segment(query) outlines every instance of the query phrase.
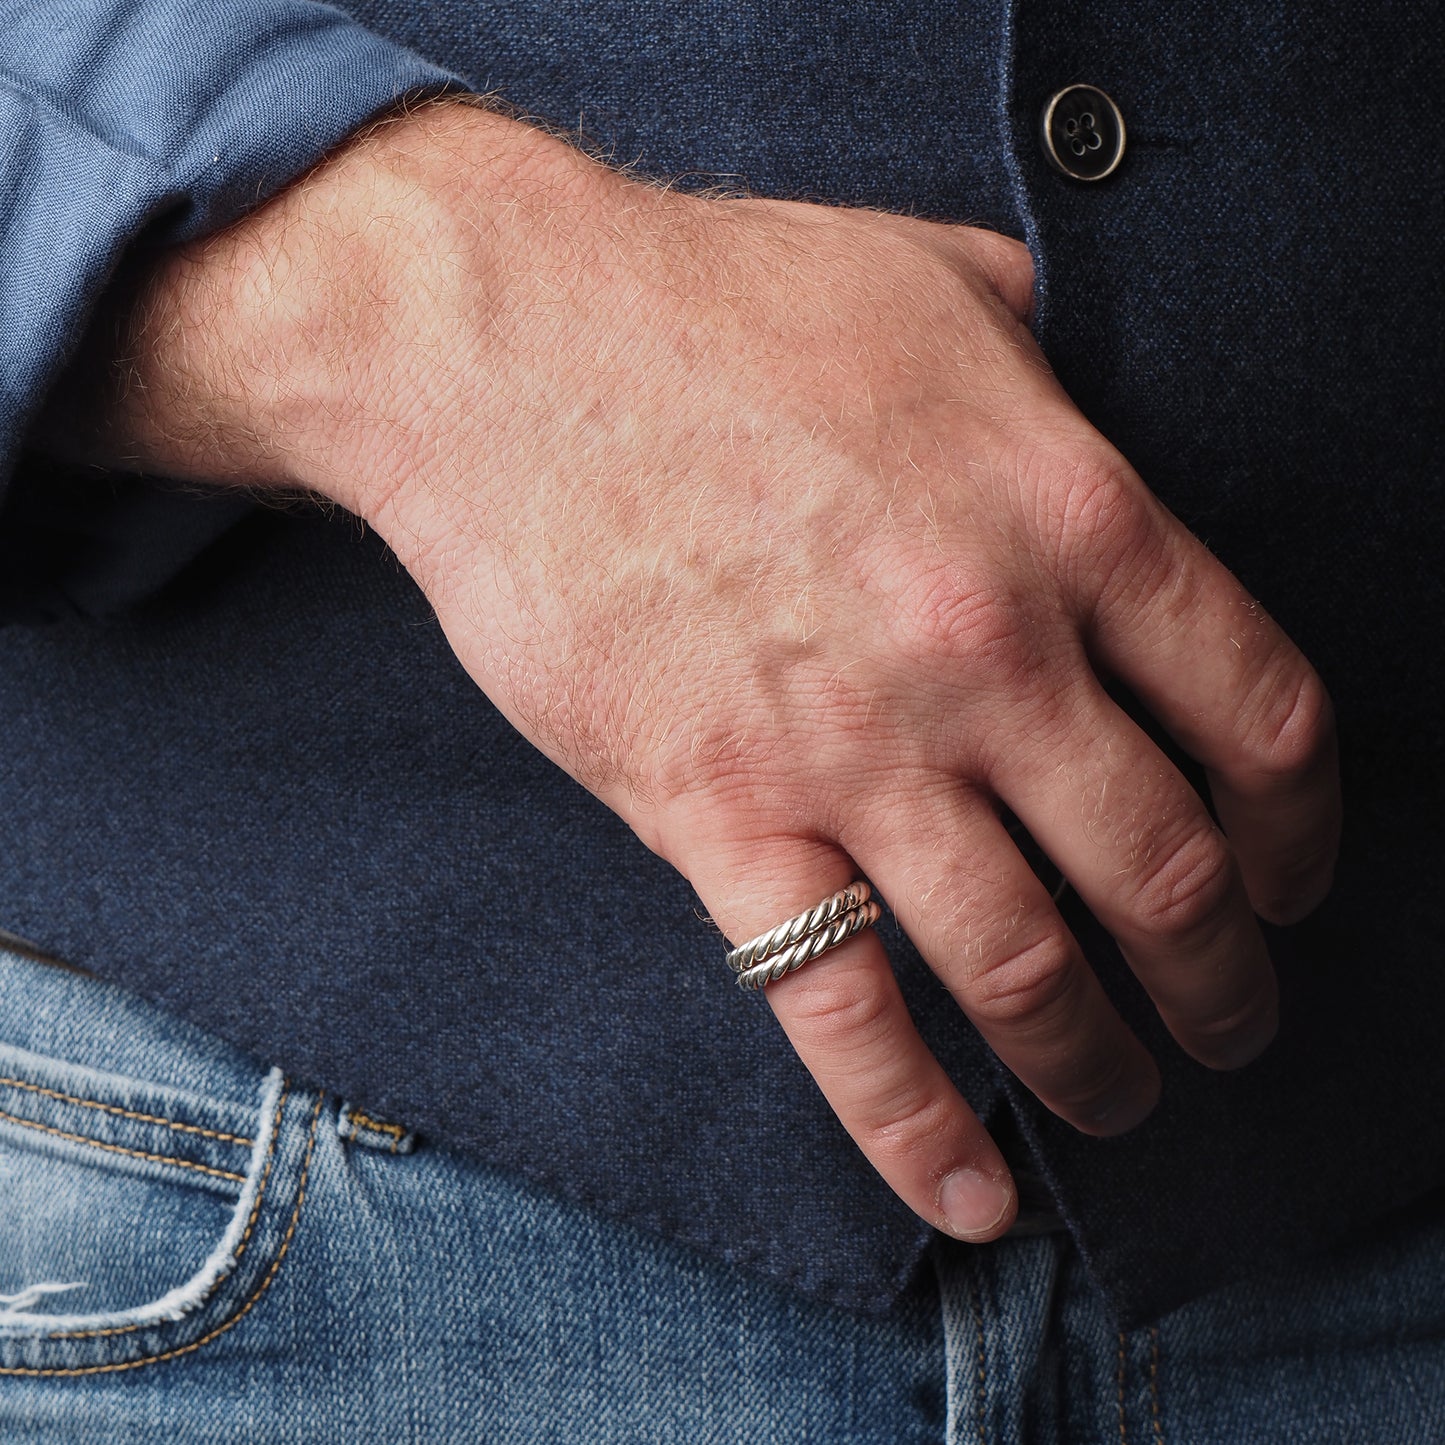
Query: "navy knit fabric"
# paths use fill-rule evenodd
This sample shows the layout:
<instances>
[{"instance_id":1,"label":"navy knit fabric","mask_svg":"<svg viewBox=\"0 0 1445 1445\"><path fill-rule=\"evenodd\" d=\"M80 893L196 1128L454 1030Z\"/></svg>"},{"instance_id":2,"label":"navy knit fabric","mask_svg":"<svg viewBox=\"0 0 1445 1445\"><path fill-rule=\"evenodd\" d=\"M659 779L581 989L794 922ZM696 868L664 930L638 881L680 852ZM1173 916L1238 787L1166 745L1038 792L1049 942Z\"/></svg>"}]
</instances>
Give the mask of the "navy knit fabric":
<instances>
[{"instance_id":1,"label":"navy knit fabric","mask_svg":"<svg viewBox=\"0 0 1445 1445\"><path fill-rule=\"evenodd\" d=\"M1135 1278L1120 1291L1131 1315L1366 1222L1445 1174L1445 1053L1438 1043L1445 1002L1439 959L1445 684L1438 637L1445 612L1445 441L1436 383L1445 370L1439 237L1445 218L1445 170L1430 111L1441 84L1442 30L1438 9L1406 2L1372 6L1367 18L1327 4L1214 5L1176 0L1137 11L1064 0L1021 41L1009 104L1018 178L1047 287L1038 333L1067 388L1099 428L1121 445L1155 491L1255 592L1321 671L1337 703L1347 819L1338 882L1323 908L1299 928L1268 932L1282 987L1281 1036L1264 1057L1237 1075L1212 1076L1179 1055L1096 924L1072 919L1123 1008L1166 1067L1159 1112L1128 1140L1086 1143L1026 1099L1018 1101L1098 1279L1135 1277L1146 1252L1159 1261L1152 1280ZM1130 151L1116 183L1082 189L1047 170L1034 139L1038 100L1062 79L1087 79L1115 97L1130 124Z\"/></svg>"},{"instance_id":2,"label":"navy knit fabric","mask_svg":"<svg viewBox=\"0 0 1445 1445\"><path fill-rule=\"evenodd\" d=\"M1341 883L1318 918L1273 940L1284 983L1284 1033L1265 1059L1234 1076L1211 1075L1180 1056L1096 925L1071 917L1115 996L1161 1058L1166 1092L1158 1116L1125 1140L1076 1137L1010 1085L904 941L890 947L923 1032L978 1108L1015 1110L1103 1288L1129 1321L1348 1230L1445 1179L1445 1140L1435 1118L1445 1062L1432 1040L1445 1013L1431 914L1440 864L1440 668L1430 651L1439 605L1440 427L1424 378L1439 370L1441 186L1430 112L1438 62L1426 5L1385 5L1356 20L1327 5L1130 5L726 4L384 4L351 7L367 26L647 172L983 222L1028 237L1041 272L1039 336L1074 396L1173 508L1253 587L1322 668L1341 708L1350 813ZM829 1115L762 1005L737 998L688 886L511 732L450 657L423 601L385 549L344 519L234 507L49 475L24 465L0 525L0 596L14 621L0 632L0 922L298 1072L506 1168L816 1294L858 1307L882 1306L914 1267L927 1233L882 1187ZM1048 92L1080 79L1114 94L1129 122L1130 153L1110 182L1081 188L1045 168L1033 130ZM111 262L60 289L32 244L26 254L50 313L31 318L6 406L23 416ZM374 65L388 86L438 83L419 61L389 49ZM301 159L299 105L272 99L265 123ZM153 212L118 209L107 256ZM126 12L174 18L171 0L130 0ZM224 185L197 213L243 203Z\"/></svg>"}]
</instances>

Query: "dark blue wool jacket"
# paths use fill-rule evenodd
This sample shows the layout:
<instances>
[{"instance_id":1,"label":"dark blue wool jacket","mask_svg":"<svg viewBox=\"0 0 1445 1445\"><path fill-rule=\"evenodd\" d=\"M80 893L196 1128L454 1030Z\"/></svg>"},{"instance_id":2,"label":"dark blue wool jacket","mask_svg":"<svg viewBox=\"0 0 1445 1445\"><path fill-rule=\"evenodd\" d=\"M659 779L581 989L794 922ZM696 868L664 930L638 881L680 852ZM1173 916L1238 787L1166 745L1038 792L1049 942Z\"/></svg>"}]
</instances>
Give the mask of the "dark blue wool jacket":
<instances>
[{"instance_id":1,"label":"dark blue wool jacket","mask_svg":"<svg viewBox=\"0 0 1445 1445\"><path fill-rule=\"evenodd\" d=\"M0 925L139 991L269 1059L509 1171L822 1297L882 1308L916 1264L928 1232L874 1177L822 1103L762 1004L738 995L688 886L514 734L460 671L406 573L351 520L51 471L22 451L26 422L122 253L210 230L283 183L397 95L450 83L421 56L653 174L979 222L1028 239L1039 271L1038 337L1077 403L1290 630L1332 687L1342 725L1348 829L1334 894L1306 924L1269 935L1283 988L1282 1034L1264 1058L1236 1075L1209 1074L1174 1047L1107 937L1075 907L1067 921L1165 1074L1160 1110L1129 1137L1101 1142L1073 1134L1010 1081L896 932L890 950L923 1032L979 1111L1022 1136L1120 1318L1135 1323L1226 1280L1356 1231L1445 1180L1445 969L1440 968L1442 618L1439 238L1442 218L1438 18L1426 0L1343 7L1326 0L968 1L359 0L354 17L296 0L15 0L0 37L0 487ZM1109 91L1128 122L1128 152L1114 177L1084 186L1046 167L1036 128L1047 95L1075 80Z\"/></svg>"}]
</instances>

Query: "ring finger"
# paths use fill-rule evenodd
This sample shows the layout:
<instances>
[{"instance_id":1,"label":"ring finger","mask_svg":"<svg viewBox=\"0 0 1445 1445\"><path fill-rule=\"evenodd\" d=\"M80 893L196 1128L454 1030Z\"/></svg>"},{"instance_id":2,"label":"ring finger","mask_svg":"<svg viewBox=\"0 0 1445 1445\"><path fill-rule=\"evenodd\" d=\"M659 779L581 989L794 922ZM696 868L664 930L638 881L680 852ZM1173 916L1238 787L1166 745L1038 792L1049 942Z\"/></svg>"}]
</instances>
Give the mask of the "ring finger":
<instances>
[{"instance_id":1,"label":"ring finger","mask_svg":"<svg viewBox=\"0 0 1445 1445\"><path fill-rule=\"evenodd\" d=\"M923 1219L960 1238L980 1240L995 1238L1010 1226L1017 1202L1007 1165L985 1129L921 1039L911 1019L877 934L870 928L766 988L766 996L790 1041L844 1127L891 1188ZM840 848L820 840L795 837L761 839L753 835L733 846L716 846L685 870L713 916L737 945L818 902L856 877L859 869Z\"/></svg>"}]
</instances>

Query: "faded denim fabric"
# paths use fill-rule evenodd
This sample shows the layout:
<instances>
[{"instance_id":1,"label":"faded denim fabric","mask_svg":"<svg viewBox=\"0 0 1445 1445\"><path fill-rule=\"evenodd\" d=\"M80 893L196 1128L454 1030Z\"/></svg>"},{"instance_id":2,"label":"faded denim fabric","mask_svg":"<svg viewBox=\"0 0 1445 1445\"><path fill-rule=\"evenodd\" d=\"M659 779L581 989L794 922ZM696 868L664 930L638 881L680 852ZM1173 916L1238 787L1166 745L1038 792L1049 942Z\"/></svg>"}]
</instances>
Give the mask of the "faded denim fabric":
<instances>
[{"instance_id":1,"label":"faded denim fabric","mask_svg":"<svg viewBox=\"0 0 1445 1445\"><path fill-rule=\"evenodd\" d=\"M870 1316L833 1309L549 1195L410 1135L398 1124L296 1082L103 982L0 952L0 1439L49 1445L145 1440L184 1445L326 1445L387 1440L400 1445L739 1445L1077 1445L1185 1441L1198 1445L1428 1445L1445 1431L1445 1214L1440 1200L1374 1242L1202 1300L1136 1332L1118 1332L1065 1235L972 1248L943 1241L886 1314Z\"/></svg>"},{"instance_id":2,"label":"faded denim fabric","mask_svg":"<svg viewBox=\"0 0 1445 1445\"><path fill-rule=\"evenodd\" d=\"M1445 1199L1439 1196L1387 1223L1376 1237L1212 1293L1137 1329L1120 1329L1106 1310L1068 1236L1003 1242L977 1250L941 1239L935 1255L946 1341L947 1383L946 1445L1366 1445L1435 1445L1445 1434Z\"/></svg>"},{"instance_id":3,"label":"faded denim fabric","mask_svg":"<svg viewBox=\"0 0 1445 1445\"><path fill-rule=\"evenodd\" d=\"M829 1308L538 1192L424 1142L413 1149L398 1126L332 1094L313 1091L112 986L0 951L0 1440L75 1445L124 1439L265 1445L269 1442L664 1442L680 1445L756 1440L927 1445L939 1438L945 1405L941 1316L932 1279L922 1274L883 1319Z\"/></svg>"},{"instance_id":4,"label":"faded denim fabric","mask_svg":"<svg viewBox=\"0 0 1445 1445\"><path fill-rule=\"evenodd\" d=\"M1354 1235L1445 1179L1438 922L1445 689L1431 634L1445 608L1440 549L1441 197L1438 18L1424 0L1351 8L1328 4L897 3L417 5L381 0L354 7L367 27L557 123L582 126L602 149L643 172L984 222L1027 237L1040 272L1038 336L1070 392L1165 501L1238 573L1319 665L1339 707L1346 772L1346 848L1333 897L1306 925L1271 936L1284 991L1281 1039L1249 1070L1214 1076L1180 1055L1108 939L1075 908L1068 917L1120 1008L1161 1060L1165 1099L1150 1123L1119 1141L1074 1136L1013 1085L896 932L889 946L919 1027L976 1108L1017 1119L1098 1283L1125 1320L1142 1321L1220 1284ZM58 479L23 463L0 521L0 590L13 581L8 615L59 619L0 628L0 922L300 1076L317 1079L498 1168L823 1300L886 1311L913 1274L930 1236L861 1162L760 1004L736 999L689 887L520 739L459 672L417 591L379 544L345 519L271 514L202 524L176 497L139 489L190 531L99 517L95 479ZM108 87L114 108L67 130L76 176L45 195L75 202L66 224L17 232L27 263L0 276L26 344L63 351L105 274L81 242L119 142L168 112L176 72L153 62L183 18L199 76L269 52L244 29L277 8L242 2L205 27L175 0L113 0L145 23L113 55L146 85ZM1131 146L1116 177L1084 188L1046 169L1033 130L1048 93L1078 79L1104 87L1124 109ZM197 113L184 153L203 156L212 121L296 137L295 93L282 85L262 118L242 90ZM320 50L371 54L368 109L409 64L326 13ZM49 67L96 11L67 3L71 29L33 25L4 68ZM233 178L226 146L186 177L201 215ZM85 109L73 56L56 109ZM360 119L338 80L336 127ZM42 367L25 372L14 407L28 407ZM29 183L40 147L5 175Z\"/></svg>"}]
</instances>

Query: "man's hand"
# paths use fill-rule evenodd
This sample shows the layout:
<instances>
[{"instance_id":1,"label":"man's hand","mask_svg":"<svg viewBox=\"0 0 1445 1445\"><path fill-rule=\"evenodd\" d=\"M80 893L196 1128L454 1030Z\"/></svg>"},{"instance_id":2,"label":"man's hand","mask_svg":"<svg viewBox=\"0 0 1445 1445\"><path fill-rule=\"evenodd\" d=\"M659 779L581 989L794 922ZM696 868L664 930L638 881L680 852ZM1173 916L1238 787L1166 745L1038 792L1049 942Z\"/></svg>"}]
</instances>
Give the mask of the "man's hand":
<instances>
[{"instance_id":1,"label":"man's hand","mask_svg":"<svg viewBox=\"0 0 1445 1445\"><path fill-rule=\"evenodd\" d=\"M375 130L244 223L155 267L131 310L89 453L195 479L306 486L365 516L413 572L468 672L528 739L605 801L690 879L729 938L740 942L866 872L952 995L1007 1065L1054 1112L1090 1134L1126 1131L1151 1110L1159 1087L1153 1060L1123 1024L998 815L1010 807L1117 939L1181 1048L1211 1068L1235 1068L1259 1054L1276 1030L1276 986L1254 914L1282 923L1304 915L1327 889L1340 825L1334 738L1325 689L1305 660L1223 567L1171 517L1061 391L1026 330L1032 272L1025 248L993 234L873 213L765 201L698 199L637 184L524 127L477 109L443 105ZM1009 1226L1015 1204L1004 1160L914 1030L877 938L869 932L767 990L781 1023L845 1126L895 1191L926 1220L963 1238L993 1238ZM1208 773L1223 833L1185 779L1106 693L1102 678L1121 678Z\"/></svg>"}]
</instances>

